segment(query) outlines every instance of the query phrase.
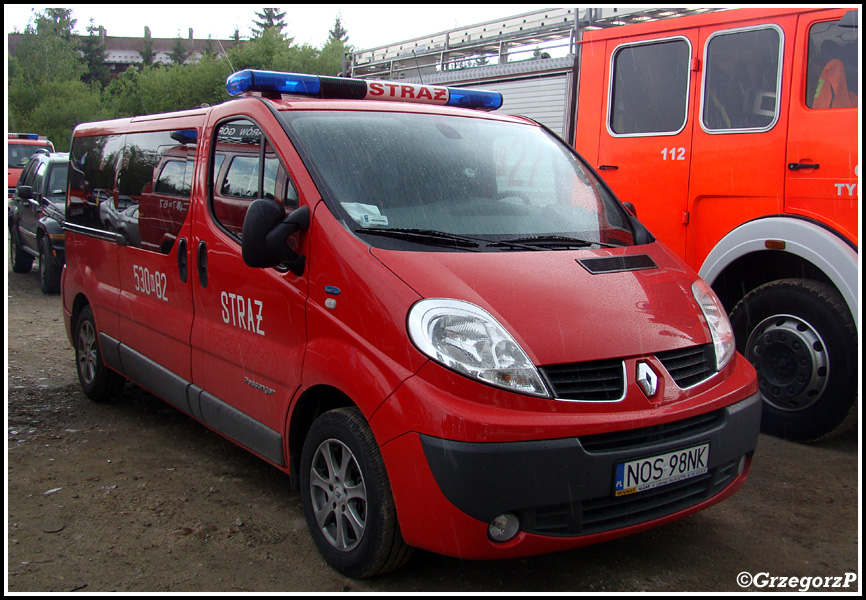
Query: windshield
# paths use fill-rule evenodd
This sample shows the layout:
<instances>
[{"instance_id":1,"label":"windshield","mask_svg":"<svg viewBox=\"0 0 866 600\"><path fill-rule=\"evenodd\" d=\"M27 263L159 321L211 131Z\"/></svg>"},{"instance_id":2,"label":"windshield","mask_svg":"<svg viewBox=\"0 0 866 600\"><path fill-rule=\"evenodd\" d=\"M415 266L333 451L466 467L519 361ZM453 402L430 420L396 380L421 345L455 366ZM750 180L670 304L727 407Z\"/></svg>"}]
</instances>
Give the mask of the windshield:
<instances>
[{"instance_id":1,"label":"windshield","mask_svg":"<svg viewBox=\"0 0 866 600\"><path fill-rule=\"evenodd\" d=\"M48 145L22 144L8 143L8 150L9 154L8 163L8 168L23 168L31 155L42 149L47 150L50 152L54 150Z\"/></svg>"},{"instance_id":2,"label":"windshield","mask_svg":"<svg viewBox=\"0 0 866 600\"><path fill-rule=\"evenodd\" d=\"M536 126L485 119L411 113L384 113L336 111L282 112L293 138L317 178L330 205L353 231L371 245L392 248L421 249L417 245L496 251L548 247L568 248L599 244L628 245L635 242L625 212L563 143Z\"/></svg>"}]
</instances>

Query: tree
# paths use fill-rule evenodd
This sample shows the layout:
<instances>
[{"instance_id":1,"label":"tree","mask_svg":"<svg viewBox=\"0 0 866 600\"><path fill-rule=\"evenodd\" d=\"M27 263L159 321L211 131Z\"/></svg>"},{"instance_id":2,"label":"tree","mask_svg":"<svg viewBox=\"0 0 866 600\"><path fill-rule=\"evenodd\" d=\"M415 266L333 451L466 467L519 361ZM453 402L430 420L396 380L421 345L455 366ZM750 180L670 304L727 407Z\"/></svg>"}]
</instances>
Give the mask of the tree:
<instances>
[{"instance_id":1,"label":"tree","mask_svg":"<svg viewBox=\"0 0 866 600\"><path fill-rule=\"evenodd\" d=\"M82 76L82 80L86 83L98 83L101 89L107 86L110 80L110 70L105 64L105 60L107 56L105 45L99 34L98 28L92 18L87 28L88 36L81 39L80 45L83 58L87 66L87 72Z\"/></svg>"},{"instance_id":2,"label":"tree","mask_svg":"<svg viewBox=\"0 0 866 600\"><path fill-rule=\"evenodd\" d=\"M341 17L339 13L338 14L335 21L334 28L329 31L329 40L336 40L340 41L345 45L348 41L348 36L347 32L343 27L341 21Z\"/></svg>"},{"instance_id":3,"label":"tree","mask_svg":"<svg viewBox=\"0 0 866 600\"><path fill-rule=\"evenodd\" d=\"M153 50L153 43L149 28L145 27L145 34L142 49L139 53L142 59L142 66L149 66L153 64L155 56L155 52Z\"/></svg>"},{"instance_id":4,"label":"tree","mask_svg":"<svg viewBox=\"0 0 866 600\"><path fill-rule=\"evenodd\" d=\"M169 58L173 64L180 65L185 64L191 55L191 53L184 39L179 34L173 43L172 50L169 54Z\"/></svg>"},{"instance_id":5,"label":"tree","mask_svg":"<svg viewBox=\"0 0 866 600\"><path fill-rule=\"evenodd\" d=\"M258 28L253 30L253 38L261 37L268 29L275 29L280 37L284 37L282 31L287 25L283 22L286 12L278 12L278 8L264 8L262 13L255 13L261 21L253 21Z\"/></svg>"}]
</instances>

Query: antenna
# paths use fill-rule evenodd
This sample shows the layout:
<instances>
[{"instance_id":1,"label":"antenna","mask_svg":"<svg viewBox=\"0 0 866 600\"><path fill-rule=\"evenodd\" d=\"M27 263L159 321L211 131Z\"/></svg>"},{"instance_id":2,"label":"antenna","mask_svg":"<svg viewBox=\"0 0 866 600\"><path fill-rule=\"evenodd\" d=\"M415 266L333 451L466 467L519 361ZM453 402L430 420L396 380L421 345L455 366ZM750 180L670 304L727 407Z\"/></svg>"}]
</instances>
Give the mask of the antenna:
<instances>
[{"instance_id":1,"label":"antenna","mask_svg":"<svg viewBox=\"0 0 866 600\"><path fill-rule=\"evenodd\" d=\"M414 48L413 47L412 52L413 56L415 60L416 71L418 72L419 79L421 84L423 84L423 78L418 62L417 55Z\"/></svg>"},{"instance_id":2,"label":"antenna","mask_svg":"<svg viewBox=\"0 0 866 600\"><path fill-rule=\"evenodd\" d=\"M217 39L217 41L223 54L229 62L232 72L236 72L224 48L219 39Z\"/></svg>"}]
</instances>

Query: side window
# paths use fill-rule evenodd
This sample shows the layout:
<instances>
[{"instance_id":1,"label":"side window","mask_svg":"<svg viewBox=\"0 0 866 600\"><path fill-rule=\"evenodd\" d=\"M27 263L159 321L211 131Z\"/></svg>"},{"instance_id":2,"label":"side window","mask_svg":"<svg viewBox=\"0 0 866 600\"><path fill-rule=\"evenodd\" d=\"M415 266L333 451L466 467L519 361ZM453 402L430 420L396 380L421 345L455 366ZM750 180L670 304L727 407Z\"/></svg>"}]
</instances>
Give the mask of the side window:
<instances>
[{"instance_id":1,"label":"side window","mask_svg":"<svg viewBox=\"0 0 866 600\"><path fill-rule=\"evenodd\" d=\"M194 144L188 131L163 131L131 134L127 136L126 150L121 171L118 177L118 194L115 203L106 205L103 215L107 228L122 232L126 235L129 245L165 254L169 253L185 220L189 208L192 161L188 160L189 153L194 153Z\"/></svg>"},{"instance_id":2,"label":"side window","mask_svg":"<svg viewBox=\"0 0 866 600\"><path fill-rule=\"evenodd\" d=\"M620 47L614 53L612 59L612 80L610 94L608 127L614 135L625 135L676 134L685 126L687 115L691 48L688 39L676 38Z\"/></svg>"},{"instance_id":3,"label":"side window","mask_svg":"<svg viewBox=\"0 0 866 600\"><path fill-rule=\"evenodd\" d=\"M782 32L775 26L718 32L710 36L706 46L704 63L705 67L701 116L702 126L709 132L726 132L765 131L773 127L778 118L781 80L781 60Z\"/></svg>"},{"instance_id":4,"label":"side window","mask_svg":"<svg viewBox=\"0 0 866 600\"><path fill-rule=\"evenodd\" d=\"M35 178L32 184L34 197L42 194L45 177L48 166L48 162L40 162L36 170Z\"/></svg>"},{"instance_id":5,"label":"side window","mask_svg":"<svg viewBox=\"0 0 866 600\"><path fill-rule=\"evenodd\" d=\"M69 177L69 191L67 202L66 218L70 223L92 229L104 230L108 228L99 214L108 210L108 206L114 203L116 173L124 151L125 135L110 135L108 136L78 137L74 139L70 154ZM106 208L101 207L107 202Z\"/></svg>"},{"instance_id":6,"label":"side window","mask_svg":"<svg viewBox=\"0 0 866 600\"><path fill-rule=\"evenodd\" d=\"M806 105L814 109L850 108L859 106L857 92L859 69L858 30L854 27L844 27L840 21L818 23L810 27L809 34Z\"/></svg>"},{"instance_id":7,"label":"side window","mask_svg":"<svg viewBox=\"0 0 866 600\"><path fill-rule=\"evenodd\" d=\"M263 198L273 200L281 204L289 211L298 206L298 193L287 171L258 125L248 119L238 119L221 123L217 127L214 167L212 175L213 187L212 212L215 219L227 232L240 239L248 206L253 200Z\"/></svg>"}]
</instances>

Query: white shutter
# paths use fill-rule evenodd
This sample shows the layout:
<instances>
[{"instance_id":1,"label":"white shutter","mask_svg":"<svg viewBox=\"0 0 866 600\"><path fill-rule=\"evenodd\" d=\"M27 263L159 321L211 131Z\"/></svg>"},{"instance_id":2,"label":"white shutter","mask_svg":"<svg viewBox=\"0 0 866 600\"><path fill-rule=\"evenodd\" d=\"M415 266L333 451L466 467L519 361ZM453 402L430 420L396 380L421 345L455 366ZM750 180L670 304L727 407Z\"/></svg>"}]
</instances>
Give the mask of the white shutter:
<instances>
[{"instance_id":1,"label":"white shutter","mask_svg":"<svg viewBox=\"0 0 866 600\"><path fill-rule=\"evenodd\" d=\"M497 91L503 94L503 105L497 112L525 116L533 119L545 125L565 139L566 111L568 92L568 74L557 74L549 76L506 81L488 81L459 86Z\"/></svg>"}]
</instances>

